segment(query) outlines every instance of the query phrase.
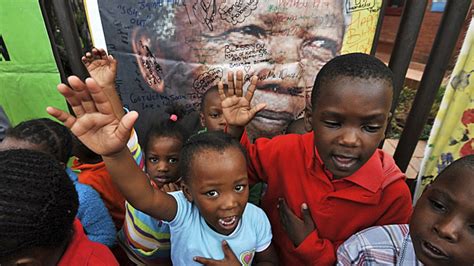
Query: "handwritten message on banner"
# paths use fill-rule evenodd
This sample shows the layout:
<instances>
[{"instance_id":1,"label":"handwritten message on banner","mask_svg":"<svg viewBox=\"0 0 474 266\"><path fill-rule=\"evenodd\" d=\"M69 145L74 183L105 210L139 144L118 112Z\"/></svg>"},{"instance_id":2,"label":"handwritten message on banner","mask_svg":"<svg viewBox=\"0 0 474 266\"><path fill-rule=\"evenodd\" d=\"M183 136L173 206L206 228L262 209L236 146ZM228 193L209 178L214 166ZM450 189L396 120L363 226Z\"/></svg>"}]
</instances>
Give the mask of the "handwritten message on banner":
<instances>
[{"instance_id":1,"label":"handwritten message on banner","mask_svg":"<svg viewBox=\"0 0 474 266\"><path fill-rule=\"evenodd\" d=\"M290 123L302 115L318 71L328 60L341 53L370 51L381 4L379 0L187 0L126 0L122 1L88 0L86 4L96 47L104 47L119 60L117 83L123 102L127 107L140 112L139 129L146 127L147 120L152 113L162 112L167 106L177 103L185 106L188 112L199 110L202 94L221 80L226 80L228 71L243 70L247 81L253 74L259 77L258 86L252 104L264 102L268 105L252 122L247 129L252 138L259 136L272 136L283 133Z\"/></svg>"}]
</instances>

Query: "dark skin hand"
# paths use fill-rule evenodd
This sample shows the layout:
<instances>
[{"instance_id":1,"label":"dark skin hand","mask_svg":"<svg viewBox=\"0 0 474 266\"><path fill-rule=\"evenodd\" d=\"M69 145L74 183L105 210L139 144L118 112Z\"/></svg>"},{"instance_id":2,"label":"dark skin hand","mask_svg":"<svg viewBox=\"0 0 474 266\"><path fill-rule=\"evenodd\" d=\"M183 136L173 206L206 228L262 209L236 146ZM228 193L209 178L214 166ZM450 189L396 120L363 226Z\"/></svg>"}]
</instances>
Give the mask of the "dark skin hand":
<instances>
[{"instance_id":1,"label":"dark skin hand","mask_svg":"<svg viewBox=\"0 0 474 266\"><path fill-rule=\"evenodd\" d=\"M283 198L279 198L278 208L280 216L280 220L290 240L291 240L295 247L298 247L310 233L317 229L314 223L309 210L306 203L301 204L301 211L303 218L302 220L292 212Z\"/></svg>"},{"instance_id":2,"label":"dark skin hand","mask_svg":"<svg viewBox=\"0 0 474 266\"><path fill-rule=\"evenodd\" d=\"M222 247L224 254L224 259L222 260L216 260L200 257L194 257L195 261L204 265L212 266L225 265L234 266L238 266L242 265L240 263L232 251L230 247L226 241L222 241Z\"/></svg>"}]
</instances>

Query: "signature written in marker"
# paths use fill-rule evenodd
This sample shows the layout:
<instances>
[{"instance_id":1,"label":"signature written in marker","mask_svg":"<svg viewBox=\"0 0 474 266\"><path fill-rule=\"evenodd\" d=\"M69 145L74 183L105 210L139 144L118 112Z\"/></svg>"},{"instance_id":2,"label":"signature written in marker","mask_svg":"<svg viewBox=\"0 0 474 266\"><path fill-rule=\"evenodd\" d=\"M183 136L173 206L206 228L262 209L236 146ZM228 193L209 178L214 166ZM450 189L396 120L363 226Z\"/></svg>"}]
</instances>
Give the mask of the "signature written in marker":
<instances>
[{"instance_id":1,"label":"signature written in marker","mask_svg":"<svg viewBox=\"0 0 474 266\"><path fill-rule=\"evenodd\" d=\"M200 22L206 24L210 31L213 31L213 26L212 24L214 21L215 16L217 12L217 7L216 0L198 0L197 2L193 4L193 12L196 17Z\"/></svg>"},{"instance_id":2,"label":"signature written in marker","mask_svg":"<svg viewBox=\"0 0 474 266\"><path fill-rule=\"evenodd\" d=\"M227 7L226 2L220 6L219 11L221 18L235 25L238 23L242 23L245 19L247 17L251 15L252 11L256 9L258 4L258 0L239 0L233 4Z\"/></svg>"}]
</instances>

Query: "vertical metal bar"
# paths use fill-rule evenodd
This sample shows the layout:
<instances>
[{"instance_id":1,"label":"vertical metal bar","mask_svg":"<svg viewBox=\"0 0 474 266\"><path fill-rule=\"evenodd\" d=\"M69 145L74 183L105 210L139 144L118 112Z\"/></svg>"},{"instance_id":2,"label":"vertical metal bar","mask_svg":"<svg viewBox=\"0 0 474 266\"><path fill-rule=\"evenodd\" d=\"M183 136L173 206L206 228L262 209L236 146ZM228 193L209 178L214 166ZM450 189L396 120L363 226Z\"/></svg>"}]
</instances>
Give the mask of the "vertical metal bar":
<instances>
[{"instance_id":1,"label":"vertical metal bar","mask_svg":"<svg viewBox=\"0 0 474 266\"><path fill-rule=\"evenodd\" d=\"M74 17L70 3L68 0L52 0L52 3L56 17L58 21L58 25L64 40L64 42L67 58L69 62L71 69L74 74L78 76L83 79L89 76L86 69L82 63L81 58L83 54L81 43L78 32L77 27L75 24Z\"/></svg>"},{"instance_id":2,"label":"vertical metal bar","mask_svg":"<svg viewBox=\"0 0 474 266\"><path fill-rule=\"evenodd\" d=\"M402 171L406 170L416 146L420 135L426 122L430 110L441 83L467 14L472 0L450 0L447 3L429 58L416 95L399 142L394 154L395 161Z\"/></svg>"},{"instance_id":3,"label":"vertical metal bar","mask_svg":"<svg viewBox=\"0 0 474 266\"><path fill-rule=\"evenodd\" d=\"M381 10L380 8L378 19L376 28L372 45L370 53L370 55L374 56L376 52L378 43L380 36L381 31L384 19L385 10L389 0L383 0L382 3Z\"/></svg>"},{"instance_id":4,"label":"vertical metal bar","mask_svg":"<svg viewBox=\"0 0 474 266\"><path fill-rule=\"evenodd\" d=\"M394 45L390 58L389 67L392 71L394 75L393 86L394 91L391 109L391 113L394 114L399 101L399 96L403 87L406 75L415 46L418 35L420 30L428 0L407 0L405 4ZM386 130L386 135L391 129L391 117ZM379 148L383 148L384 140L379 144Z\"/></svg>"},{"instance_id":5,"label":"vertical metal bar","mask_svg":"<svg viewBox=\"0 0 474 266\"><path fill-rule=\"evenodd\" d=\"M66 82L66 77L63 65L60 57L59 52L56 46L56 43L53 32L54 32L54 28L53 23L51 23L52 19L48 7L52 6L50 0L40 0L39 2L45 24L51 45L51 46L58 70L60 74L61 82Z\"/></svg>"},{"instance_id":6,"label":"vertical metal bar","mask_svg":"<svg viewBox=\"0 0 474 266\"><path fill-rule=\"evenodd\" d=\"M394 113L395 109L398 104L399 96L404 84L405 78L411 59L424 16L428 0L407 0L405 6L400 23L392 53L390 58L389 67L394 72L394 93L391 110L392 114Z\"/></svg>"}]
</instances>

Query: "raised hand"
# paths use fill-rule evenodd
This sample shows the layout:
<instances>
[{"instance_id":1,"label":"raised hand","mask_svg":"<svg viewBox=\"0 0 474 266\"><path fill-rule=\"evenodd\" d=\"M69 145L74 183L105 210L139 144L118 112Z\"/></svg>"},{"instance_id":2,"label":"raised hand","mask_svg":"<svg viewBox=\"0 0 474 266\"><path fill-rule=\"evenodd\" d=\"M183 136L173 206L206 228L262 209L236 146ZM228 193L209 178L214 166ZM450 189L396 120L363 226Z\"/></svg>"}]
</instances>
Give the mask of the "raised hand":
<instances>
[{"instance_id":1,"label":"raised hand","mask_svg":"<svg viewBox=\"0 0 474 266\"><path fill-rule=\"evenodd\" d=\"M72 76L67 79L71 87L64 84L58 84L58 90L66 99L69 103L77 117L75 117L68 113L53 107L48 107L47 112L62 122L66 126L89 148L96 153L105 156L112 156L127 148L126 144L130 136L134 123L138 117L137 113L132 111L126 115L120 120L115 116L109 99L95 81L89 77L84 84L78 77Z\"/></svg>"},{"instance_id":2,"label":"raised hand","mask_svg":"<svg viewBox=\"0 0 474 266\"><path fill-rule=\"evenodd\" d=\"M223 265L224 266L231 266L235 265L236 266L240 266L241 264L229 246L226 240L222 241L222 247L224 254L224 259L222 260L215 260L207 258L199 257L194 257L195 261L204 265L213 266Z\"/></svg>"},{"instance_id":3,"label":"raised hand","mask_svg":"<svg viewBox=\"0 0 474 266\"><path fill-rule=\"evenodd\" d=\"M86 67L91 77L96 81L99 86L103 87L111 87L115 88L115 81L117 69L117 62L112 55L107 55L104 49L93 48L91 52L87 52L81 59L83 63Z\"/></svg>"},{"instance_id":4,"label":"raised hand","mask_svg":"<svg viewBox=\"0 0 474 266\"><path fill-rule=\"evenodd\" d=\"M226 95L224 91L224 86L222 82L217 83L224 116L227 122L231 126L244 126L248 124L259 111L265 108L266 104L261 103L251 108L251 102L256 86L258 80L258 76L253 76L250 81L250 84L246 93L243 97L243 71L237 71L235 83L234 80L234 73L230 70L228 73L228 90Z\"/></svg>"},{"instance_id":5,"label":"raised hand","mask_svg":"<svg viewBox=\"0 0 474 266\"><path fill-rule=\"evenodd\" d=\"M309 234L317 228L314 223L309 210L306 203L302 203L301 210L303 216L303 220L301 219L293 213L286 203L284 199L280 198L278 203L278 207L280 215L280 220L288 236L293 243L295 247L298 247Z\"/></svg>"}]
</instances>

